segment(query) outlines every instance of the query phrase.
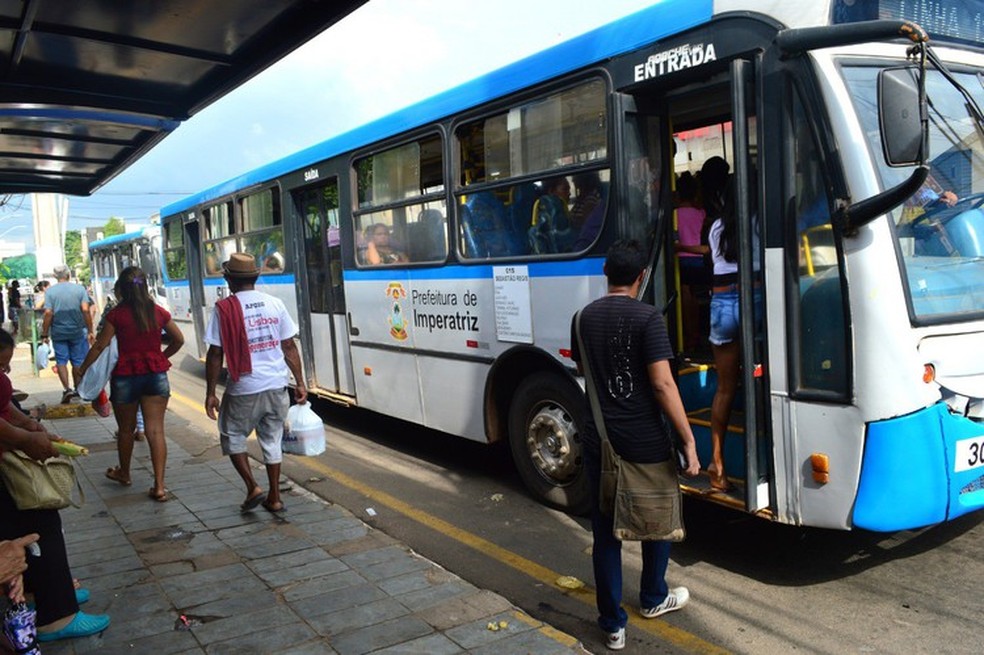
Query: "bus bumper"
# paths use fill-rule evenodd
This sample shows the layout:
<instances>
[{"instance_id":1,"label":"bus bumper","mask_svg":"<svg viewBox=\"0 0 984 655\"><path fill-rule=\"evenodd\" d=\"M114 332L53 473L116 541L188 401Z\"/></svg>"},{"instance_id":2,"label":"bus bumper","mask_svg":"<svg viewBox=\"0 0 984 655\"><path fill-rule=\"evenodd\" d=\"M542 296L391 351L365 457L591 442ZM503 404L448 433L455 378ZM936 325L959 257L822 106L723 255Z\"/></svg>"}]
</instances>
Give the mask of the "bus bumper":
<instances>
[{"instance_id":1,"label":"bus bumper","mask_svg":"<svg viewBox=\"0 0 984 655\"><path fill-rule=\"evenodd\" d=\"M943 402L913 414L868 425L860 477L853 515L854 527L877 531L892 531L922 527L953 519L984 506L984 424L951 413Z\"/></svg>"}]
</instances>

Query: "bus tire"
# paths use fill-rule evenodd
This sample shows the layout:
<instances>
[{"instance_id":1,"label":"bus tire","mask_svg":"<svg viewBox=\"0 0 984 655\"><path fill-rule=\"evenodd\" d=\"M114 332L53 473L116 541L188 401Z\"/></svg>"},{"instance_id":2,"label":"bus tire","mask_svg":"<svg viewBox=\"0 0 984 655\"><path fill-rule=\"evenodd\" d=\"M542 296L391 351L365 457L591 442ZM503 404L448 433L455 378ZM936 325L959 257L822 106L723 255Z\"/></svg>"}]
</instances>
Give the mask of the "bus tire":
<instances>
[{"instance_id":1,"label":"bus tire","mask_svg":"<svg viewBox=\"0 0 984 655\"><path fill-rule=\"evenodd\" d=\"M512 399L509 414L509 439L512 456L521 479L536 498L547 505L572 514L581 515L586 514L591 503L586 471L583 464L581 436L584 424L585 401L581 389L556 373L540 372L530 376L521 382Z\"/></svg>"}]
</instances>

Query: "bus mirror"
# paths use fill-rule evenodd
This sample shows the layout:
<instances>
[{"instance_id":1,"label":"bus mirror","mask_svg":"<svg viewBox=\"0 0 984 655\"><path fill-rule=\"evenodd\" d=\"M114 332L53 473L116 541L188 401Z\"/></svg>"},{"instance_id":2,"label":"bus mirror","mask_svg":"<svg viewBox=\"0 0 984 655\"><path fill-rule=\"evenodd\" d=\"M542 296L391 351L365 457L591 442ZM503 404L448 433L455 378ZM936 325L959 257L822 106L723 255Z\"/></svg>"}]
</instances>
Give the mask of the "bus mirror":
<instances>
[{"instance_id":1,"label":"bus mirror","mask_svg":"<svg viewBox=\"0 0 984 655\"><path fill-rule=\"evenodd\" d=\"M922 163L924 155L923 146L925 135L920 88L916 70L910 66L901 68L885 69L879 72L878 81L878 107L881 138L886 162L892 167L912 166Z\"/></svg>"}]
</instances>

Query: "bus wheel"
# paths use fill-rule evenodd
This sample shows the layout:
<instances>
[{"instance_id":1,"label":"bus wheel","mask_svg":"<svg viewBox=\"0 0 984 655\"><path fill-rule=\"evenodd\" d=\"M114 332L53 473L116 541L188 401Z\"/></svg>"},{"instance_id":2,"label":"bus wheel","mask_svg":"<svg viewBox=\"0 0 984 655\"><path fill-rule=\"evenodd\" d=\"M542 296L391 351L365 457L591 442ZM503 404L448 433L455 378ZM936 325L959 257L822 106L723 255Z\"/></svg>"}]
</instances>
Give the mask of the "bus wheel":
<instances>
[{"instance_id":1,"label":"bus wheel","mask_svg":"<svg viewBox=\"0 0 984 655\"><path fill-rule=\"evenodd\" d=\"M581 391L574 385L557 374L542 372L528 377L519 386L512 400L509 415L509 438L512 455L521 478L530 491L545 504L573 514L585 514L589 507L589 490L582 458L581 430L584 423L584 400Z\"/></svg>"}]
</instances>

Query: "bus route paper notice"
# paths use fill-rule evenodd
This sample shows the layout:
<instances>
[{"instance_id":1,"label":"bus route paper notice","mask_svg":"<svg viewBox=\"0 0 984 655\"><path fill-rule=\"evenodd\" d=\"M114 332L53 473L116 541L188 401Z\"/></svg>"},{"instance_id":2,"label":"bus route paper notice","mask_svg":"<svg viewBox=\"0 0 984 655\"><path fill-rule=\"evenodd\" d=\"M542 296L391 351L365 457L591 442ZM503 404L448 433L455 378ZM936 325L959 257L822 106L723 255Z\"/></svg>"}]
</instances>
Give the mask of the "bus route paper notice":
<instances>
[{"instance_id":1,"label":"bus route paper notice","mask_svg":"<svg viewBox=\"0 0 984 655\"><path fill-rule=\"evenodd\" d=\"M494 300L497 338L500 342L533 343L533 336L531 312L531 300L528 266L493 266L494 290Z\"/></svg>"}]
</instances>

